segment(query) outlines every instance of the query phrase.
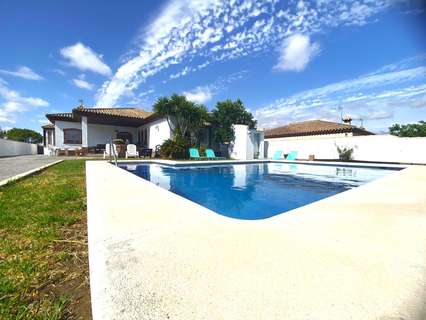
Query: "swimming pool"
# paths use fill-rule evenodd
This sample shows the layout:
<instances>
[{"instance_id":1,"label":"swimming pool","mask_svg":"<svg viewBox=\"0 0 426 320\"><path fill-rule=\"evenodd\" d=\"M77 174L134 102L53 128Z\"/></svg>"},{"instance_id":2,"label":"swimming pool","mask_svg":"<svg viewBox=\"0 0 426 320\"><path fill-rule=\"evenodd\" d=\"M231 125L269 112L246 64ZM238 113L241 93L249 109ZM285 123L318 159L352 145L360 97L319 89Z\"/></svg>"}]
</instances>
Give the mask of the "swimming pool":
<instances>
[{"instance_id":1,"label":"swimming pool","mask_svg":"<svg viewBox=\"0 0 426 320\"><path fill-rule=\"evenodd\" d=\"M282 163L263 163L206 165L173 166L154 163L120 164L120 167L139 176L161 187L210 209L225 216L240 219L264 219L308 204L353 188L374 180L395 171L395 169L386 169L355 167L345 167Z\"/></svg>"}]
</instances>

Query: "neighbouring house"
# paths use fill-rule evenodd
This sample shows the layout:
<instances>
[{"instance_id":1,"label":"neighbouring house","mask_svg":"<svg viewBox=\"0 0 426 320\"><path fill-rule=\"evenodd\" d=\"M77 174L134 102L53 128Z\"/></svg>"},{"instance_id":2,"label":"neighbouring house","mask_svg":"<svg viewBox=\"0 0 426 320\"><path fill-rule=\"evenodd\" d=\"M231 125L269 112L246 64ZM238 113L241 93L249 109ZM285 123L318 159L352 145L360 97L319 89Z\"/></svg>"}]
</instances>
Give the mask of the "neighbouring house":
<instances>
[{"instance_id":1,"label":"neighbouring house","mask_svg":"<svg viewBox=\"0 0 426 320\"><path fill-rule=\"evenodd\" d=\"M52 123L43 126L44 146L48 148L65 149L76 149L81 148L83 153L87 153L99 145L104 145L114 139L121 139L129 143L137 144L146 148L155 149L156 146L160 145L167 139L171 138L172 133L166 119L159 117L157 114L137 108L89 108L84 106L80 106L73 109L72 112L64 113L46 114L47 119Z\"/></svg>"},{"instance_id":2,"label":"neighbouring house","mask_svg":"<svg viewBox=\"0 0 426 320\"><path fill-rule=\"evenodd\" d=\"M375 135L363 128L355 126L350 124L350 119L344 119L345 123L341 123L319 120L315 120L293 123L283 126L267 130L265 130L265 157L271 158L275 151L279 150L286 154L295 150L298 154L298 159L338 159L337 146L342 147L357 147L357 145L368 145L368 142L360 144L356 138L366 137L363 141L370 141L369 137L374 137ZM355 155L359 155L361 151L357 149ZM368 150L364 146L362 150Z\"/></svg>"},{"instance_id":3,"label":"neighbouring house","mask_svg":"<svg viewBox=\"0 0 426 320\"><path fill-rule=\"evenodd\" d=\"M310 120L301 122L293 123L283 126L267 130L265 130L265 139L286 138L302 137L306 139L310 137L316 138L325 136L330 137L330 136L337 137L359 136L364 135L372 135L374 134L362 128L354 126L350 124L333 122L320 120Z\"/></svg>"}]
</instances>

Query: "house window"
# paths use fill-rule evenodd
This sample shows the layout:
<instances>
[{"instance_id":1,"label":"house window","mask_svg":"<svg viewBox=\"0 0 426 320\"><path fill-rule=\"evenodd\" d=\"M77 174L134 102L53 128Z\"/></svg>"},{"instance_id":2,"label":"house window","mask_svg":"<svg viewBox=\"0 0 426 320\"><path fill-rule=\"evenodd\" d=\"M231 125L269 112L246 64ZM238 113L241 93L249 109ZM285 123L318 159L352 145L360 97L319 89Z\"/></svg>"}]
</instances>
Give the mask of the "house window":
<instances>
[{"instance_id":1,"label":"house window","mask_svg":"<svg viewBox=\"0 0 426 320\"><path fill-rule=\"evenodd\" d=\"M47 131L47 135L48 145L52 145L53 143L53 136L52 138L53 134L53 131L49 131L51 130Z\"/></svg>"},{"instance_id":2,"label":"house window","mask_svg":"<svg viewBox=\"0 0 426 320\"><path fill-rule=\"evenodd\" d=\"M140 141L142 145L142 146L147 147L148 141L148 129L145 128L140 131Z\"/></svg>"},{"instance_id":3,"label":"house window","mask_svg":"<svg viewBox=\"0 0 426 320\"><path fill-rule=\"evenodd\" d=\"M82 131L79 129L65 129L63 130L64 134L64 144L81 144L82 142Z\"/></svg>"}]
</instances>

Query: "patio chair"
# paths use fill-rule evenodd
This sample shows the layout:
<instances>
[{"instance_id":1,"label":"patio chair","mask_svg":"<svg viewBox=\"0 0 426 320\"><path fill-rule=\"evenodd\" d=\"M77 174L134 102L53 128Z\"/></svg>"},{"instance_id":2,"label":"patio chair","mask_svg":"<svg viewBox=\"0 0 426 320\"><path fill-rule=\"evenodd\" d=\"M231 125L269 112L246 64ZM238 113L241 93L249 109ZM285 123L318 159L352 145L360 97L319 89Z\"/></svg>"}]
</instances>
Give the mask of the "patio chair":
<instances>
[{"instance_id":1,"label":"patio chair","mask_svg":"<svg viewBox=\"0 0 426 320\"><path fill-rule=\"evenodd\" d=\"M106 144L97 144L95 148L95 153L103 153L106 149Z\"/></svg>"},{"instance_id":2,"label":"patio chair","mask_svg":"<svg viewBox=\"0 0 426 320\"><path fill-rule=\"evenodd\" d=\"M274 160L281 160L282 158L282 150L279 150L275 151L275 152L272 158Z\"/></svg>"},{"instance_id":3,"label":"patio chair","mask_svg":"<svg viewBox=\"0 0 426 320\"><path fill-rule=\"evenodd\" d=\"M292 151L287 155L286 160L296 160L297 155L297 151Z\"/></svg>"},{"instance_id":4,"label":"patio chair","mask_svg":"<svg viewBox=\"0 0 426 320\"><path fill-rule=\"evenodd\" d=\"M143 157L147 157L151 158L152 156L153 150L149 148L142 148L140 151L140 156Z\"/></svg>"},{"instance_id":5,"label":"patio chair","mask_svg":"<svg viewBox=\"0 0 426 320\"><path fill-rule=\"evenodd\" d=\"M114 152L118 157L117 149L115 144L112 145L112 148L110 148L110 144L106 144L105 147L105 151L103 153L103 159L106 159L104 158L113 156ZM110 151L113 152L111 155Z\"/></svg>"},{"instance_id":6,"label":"patio chair","mask_svg":"<svg viewBox=\"0 0 426 320\"><path fill-rule=\"evenodd\" d=\"M218 157L216 156L214 151L211 149L206 149L206 151L205 151L207 159L216 160L224 160L227 158L223 157Z\"/></svg>"},{"instance_id":7,"label":"patio chair","mask_svg":"<svg viewBox=\"0 0 426 320\"><path fill-rule=\"evenodd\" d=\"M190 159L193 160L199 160L206 159L206 157L200 157L198 149L194 148L190 148L189 151Z\"/></svg>"},{"instance_id":8,"label":"patio chair","mask_svg":"<svg viewBox=\"0 0 426 320\"><path fill-rule=\"evenodd\" d=\"M125 155L126 159L129 157L135 157L139 158L139 153L135 144L128 144L127 146Z\"/></svg>"}]
</instances>

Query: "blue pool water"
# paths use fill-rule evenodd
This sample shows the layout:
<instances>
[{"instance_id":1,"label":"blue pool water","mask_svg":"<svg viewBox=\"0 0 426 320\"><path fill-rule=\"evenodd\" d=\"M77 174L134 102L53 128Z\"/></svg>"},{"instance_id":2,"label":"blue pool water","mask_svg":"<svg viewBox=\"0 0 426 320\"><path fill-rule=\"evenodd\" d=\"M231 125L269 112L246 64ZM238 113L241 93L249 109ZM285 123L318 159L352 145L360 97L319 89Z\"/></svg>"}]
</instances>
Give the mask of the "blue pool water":
<instances>
[{"instance_id":1,"label":"blue pool water","mask_svg":"<svg viewBox=\"0 0 426 320\"><path fill-rule=\"evenodd\" d=\"M178 166L169 166L157 164L120 164L121 167L161 187L195 202L225 216L241 219L264 219L313 202L361 185L390 173L395 170L387 169L359 168L279 163L251 163L253 164Z\"/></svg>"}]
</instances>

